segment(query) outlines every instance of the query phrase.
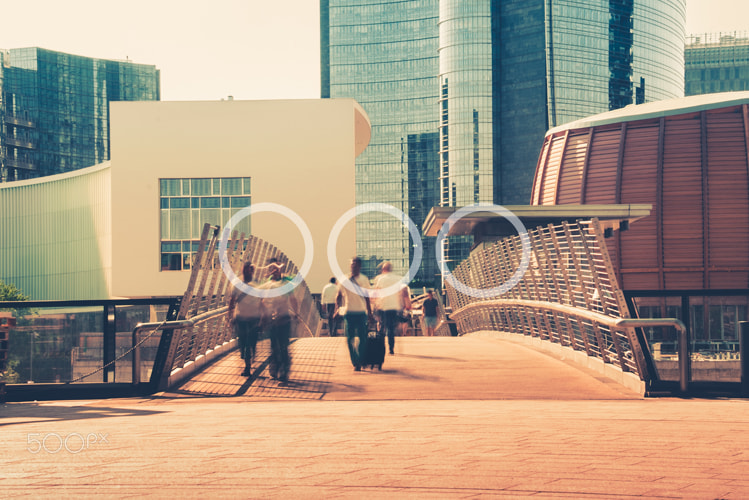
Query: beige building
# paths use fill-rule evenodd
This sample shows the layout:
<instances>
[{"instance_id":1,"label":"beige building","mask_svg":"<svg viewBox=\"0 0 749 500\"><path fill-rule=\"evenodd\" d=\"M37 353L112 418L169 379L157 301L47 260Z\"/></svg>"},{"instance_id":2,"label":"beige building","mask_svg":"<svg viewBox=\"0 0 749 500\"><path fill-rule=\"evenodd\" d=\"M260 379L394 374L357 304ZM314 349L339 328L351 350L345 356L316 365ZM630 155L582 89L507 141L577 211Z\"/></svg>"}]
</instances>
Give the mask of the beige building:
<instances>
[{"instance_id":1,"label":"beige building","mask_svg":"<svg viewBox=\"0 0 749 500\"><path fill-rule=\"evenodd\" d=\"M282 249L300 268L311 251L312 261L306 280L312 292L319 292L332 274L327 255L328 239L337 220L355 205L354 178L356 157L366 148L370 137L369 119L361 107L352 99L310 100L183 102L112 102L111 117L111 162L61 176L4 184L0 188L0 206L4 207L0 225L0 279L14 283L34 299L76 299L181 295L189 278L190 251L195 248L196 228L202 227L206 213L216 218L207 222L224 224L247 206L271 207L272 211L258 211L235 225L237 230L246 230ZM346 224L337 241L336 260L344 270L355 251L354 221ZM296 214L309 230L309 239L304 234L290 215ZM60 253L60 247L75 247L77 251ZM34 214L33 231L29 229L30 214Z\"/></svg>"}]
</instances>

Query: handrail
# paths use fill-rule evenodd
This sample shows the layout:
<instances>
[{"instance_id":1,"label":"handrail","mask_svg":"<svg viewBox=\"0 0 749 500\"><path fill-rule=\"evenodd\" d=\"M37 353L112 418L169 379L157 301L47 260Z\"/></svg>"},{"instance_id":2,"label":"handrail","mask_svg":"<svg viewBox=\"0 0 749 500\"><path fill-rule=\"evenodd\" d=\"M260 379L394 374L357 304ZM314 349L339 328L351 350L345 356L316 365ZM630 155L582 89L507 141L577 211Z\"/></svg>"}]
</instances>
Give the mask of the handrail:
<instances>
[{"instance_id":1,"label":"handrail","mask_svg":"<svg viewBox=\"0 0 749 500\"><path fill-rule=\"evenodd\" d=\"M625 319L620 319L615 322L616 327L633 327L637 328L650 327L674 327L678 332L678 348L679 362L680 384L680 391L686 393L688 389L691 367L691 359L688 348L688 338L686 325L680 320L676 318L652 318L634 319L629 318Z\"/></svg>"},{"instance_id":2,"label":"handrail","mask_svg":"<svg viewBox=\"0 0 749 500\"><path fill-rule=\"evenodd\" d=\"M228 312L228 306L224 306L201 314L190 319L158 322L142 323L137 324L132 333L133 356L132 371L132 382L135 386L141 383L140 376L140 334L144 329L153 328L152 333L157 331L166 329L177 330L193 327ZM299 315L297 312L290 310L292 313L312 336L314 336L312 331Z\"/></svg>"},{"instance_id":3,"label":"handrail","mask_svg":"<svg viewBox=\"0 0 749 500\"><path fill-rule=\"evenodd\" d=\"M191 327L228 312L228 305L223 307L200 314L190 319L161 322L139 323L136 325L132 333L132 342L135 349L133 353L132 374L132 383L135 385L140 384L140 358L139 337L142 330L149 328L153 328L153 332L166 329L178 330Z\"/></svg>"},{"instance_id":4,"label":"handrail","mask_svg":"<svg viewBox=\"0 0 749 500\"><path fill-rule=\"evenodd\" d=\"M674 318L651 318L637 319L613 317L597 312L582 308L558 303L509 298L507 299L496 299L470 303L453 312L455 317L476 308L487 307L498 308L521 307L536 310L552 311L571 317L579 317L591 322L600 324L612 329L640 328L660 326L673 327L678 331L679 339L679 350L680 392L688 392L691 365L691 361L688 349L688 339L687 328L681 320Z\"/></svg>"},{"instance_id":5,"label":"handrail","mask_svg":"<svg viewBox=\"0 0 749 500\"><path fill-rule=\"evenodd\" d=\"M496 299L473 302L453 311L452 315L458 315L477 306L520 306L534 308L542 307L545 309L573 315L579 316L591 321L603 324L609 327L616 326L615 321L620 318L613 317L600 313L586 309L554 302L550 302L511 298L509 299Z\"/></svg>"},{"instance_id":6,"label":"handrail","mask_svg":"<svg viewBox=\"0 0 749 500\"><path fill-rule=\"evenodd\" d=\"M683 323L671 318L631 320L626 297L618 285L618 280L606 244L604 231L596 218L587 221L563 222L528 230L530 245L524 246L517 235L496 240L474 248L469 257L452 271L455 279L469 287L464 292L447 284L446 289L459 330L466 332L489 328L535 337L568 346L618 367L623 371L637 373L642 381L648 384L658 381L657 368L650 354L646 338L637 331L642 326L670 326L679 330L680 370L680 390L687 391L691 359L688 350L688 334ZM492 299L472 290L495 290L511 280L522 261L526 257L530 259L528 268L519 281L503 294L494 294Z\"/></svg>"}]
</instances>

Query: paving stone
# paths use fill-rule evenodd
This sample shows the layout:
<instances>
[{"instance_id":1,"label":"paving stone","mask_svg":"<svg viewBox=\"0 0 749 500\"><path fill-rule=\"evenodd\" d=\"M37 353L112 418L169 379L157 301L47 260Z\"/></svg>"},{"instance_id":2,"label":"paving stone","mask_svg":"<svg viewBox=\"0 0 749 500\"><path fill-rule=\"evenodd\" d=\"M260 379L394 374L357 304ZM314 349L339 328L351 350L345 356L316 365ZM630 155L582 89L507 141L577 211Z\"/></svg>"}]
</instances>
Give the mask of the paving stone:
<instances>
[{"instance_id":1,"label":"paving stone","mask_svg":"<svg viewBox=\"0 0 749 500\"><path fill-rule=\"evenodd\" d=\"M352 372L344 338L299 339L292 344L292 383L285 386L269 379L262 361L253 377L241 377L242 361L232 352L174 391L147 398L7 404L0 406L0 429L3 442L0 466L4 498L146 497L187 499L212 497L259 498L519 498L749 498L749 480L745 479L749 456L749 402L742 399L708 400L671 398L645 399L552 356L485 336L454 338L397 338L396 355L387 357L383 371ZM53 435L107 435L107 439L74 453L64 449L56 453L29 451L30 440Z\"/></svg>"}]
</instances>

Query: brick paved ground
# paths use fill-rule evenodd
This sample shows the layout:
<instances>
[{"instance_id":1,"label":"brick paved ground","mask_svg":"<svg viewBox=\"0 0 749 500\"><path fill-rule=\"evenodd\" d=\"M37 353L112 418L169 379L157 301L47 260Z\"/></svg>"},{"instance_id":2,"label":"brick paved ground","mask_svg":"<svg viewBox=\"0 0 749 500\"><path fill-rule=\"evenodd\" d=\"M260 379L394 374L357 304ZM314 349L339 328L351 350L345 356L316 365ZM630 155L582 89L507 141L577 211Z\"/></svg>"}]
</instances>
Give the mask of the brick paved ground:
<instances>
[{"instance_id":1,"label":"brick paved ground","mask_svg":"<svg viewBox=\"0 0 749 500\"><path fill-rule=\"evenodd\" d=\"M706 498L749 498L749 401L741 400L646 399L567 363L519 345L484 336L456 338L399 338L395 356L387 356L383 372L352 372L343 338L301 339L293 344L294 363L290 383L284 387L266 378L267 370L261 364L252 379L239 377L242 362L233 352L174 392L141 399L6 404L0 407L0 434L4 446L0 458L0 481L4 497L67 497L400 498Z\"/></svg>"}]
</instances>

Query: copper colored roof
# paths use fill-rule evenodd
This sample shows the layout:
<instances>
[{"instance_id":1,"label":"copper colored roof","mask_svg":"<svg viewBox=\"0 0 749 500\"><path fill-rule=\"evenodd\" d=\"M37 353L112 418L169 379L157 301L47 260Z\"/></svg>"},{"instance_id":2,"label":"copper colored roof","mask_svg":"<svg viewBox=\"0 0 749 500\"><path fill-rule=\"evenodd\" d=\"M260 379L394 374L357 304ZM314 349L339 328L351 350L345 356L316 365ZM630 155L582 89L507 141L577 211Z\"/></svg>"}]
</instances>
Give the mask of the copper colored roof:
<instances>
[{"instance_id":1,"label":"copper colored roof","mask_svg":"<svg viewBox=\"0 0 749 500\"><path fill-rule=\"evenodd\" d=\"M749 92L699 96L630 107L577 121L552 130L546 135L539 158L531 198L531 205L626 204L653 204L652 215L641 220L627 231L607 240L607 247L624 290L718 289L749 289L749 131Z\"/></svg>"}]
</instances>

